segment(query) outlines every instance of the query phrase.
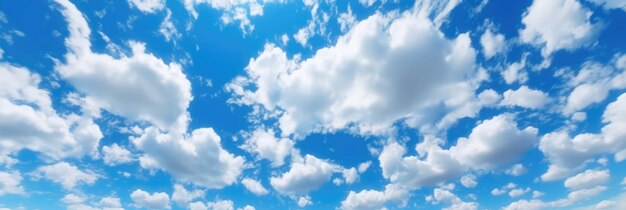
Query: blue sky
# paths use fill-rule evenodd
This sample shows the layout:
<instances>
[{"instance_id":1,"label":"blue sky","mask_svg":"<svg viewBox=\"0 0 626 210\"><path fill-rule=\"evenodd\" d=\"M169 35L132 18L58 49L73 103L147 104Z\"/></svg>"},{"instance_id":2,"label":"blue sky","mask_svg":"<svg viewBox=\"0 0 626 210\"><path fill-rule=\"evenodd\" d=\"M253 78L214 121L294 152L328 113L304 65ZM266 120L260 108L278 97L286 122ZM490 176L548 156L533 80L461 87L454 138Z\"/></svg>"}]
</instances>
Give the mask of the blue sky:
<instances>
[{"instance_id":1,"label":"blue sky","mask_svg":"<svg viewBox=\"0 0 626 210\"><path fill-rule=\"evenodd\" d=\"M341 1L323 0L134 0L112 1L55 0L47 1L3 1L0 6L0 209L464 209L626 209L626 65L626 0L534 0L512 1L478 0L418 1L378 0Z\"/></svg>"}]
</instances>

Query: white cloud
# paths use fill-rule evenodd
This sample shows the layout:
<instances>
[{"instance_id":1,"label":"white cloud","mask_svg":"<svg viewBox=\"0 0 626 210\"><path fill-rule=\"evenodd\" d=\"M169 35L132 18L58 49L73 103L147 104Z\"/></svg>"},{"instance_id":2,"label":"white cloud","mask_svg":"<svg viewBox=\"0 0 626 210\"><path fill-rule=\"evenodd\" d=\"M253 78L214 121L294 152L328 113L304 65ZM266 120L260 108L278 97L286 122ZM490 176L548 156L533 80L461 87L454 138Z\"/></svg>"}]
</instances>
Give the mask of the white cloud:
<instances>
[{"instance_id":1,"label":"white cloud","mask_svg":"<svg viewBox=\"0 0 626 210\"><path fill-rule=\"evenodd\" d=\"M247 190L258 196L268 194L268 190L258 181L253 179L248 178L244 178L242 181L242 183Z\"/></svg>"},{"instance_id":2,"label":"white cloud","mask_svg":"<svg viewBox=\"0 0 626 210\"><path fill-rule=\"evenodd\" d=\"M503 195L508 193L512 190L516 188L518 186L514 183L508 183L507 185L503 186L500 188L494 188L491 192L492 195L496 196Z\"/></svg>"},{"instance_id":3,"label":"white cloud","mask_svg":"<svg viewBox=\"0 0 626 210\"><path fill-rule=\"evenodd\" d=\"M133 158L130 151L125 148L118 145L118 144L115 143L109 146L104 146L102 147L103 159L104 163L111 166L121 164L128 163L134 160L133 159Z\"/></svg>"},{"instance_id":4,"label":"white cloud","mask_svg":"<svg viewBox=\"0 0 626 210\"><path fill-rule=\"evenodd\" d=\"M507 84L512 84L515 82L517 82L521 84L525 83L528 79L528 75L526 71L523 70L526 68L526 62L527 56L525 53L519 62L515 62L509 65L501 74Z\"/></svg>"},{"instance_id":5,"label":"white cloud","mask_svg":"<svg viewBox=\"0 0 626 210\"><path fill-rule=\"evenodd\" d=\"M259 158L264 159L270 160L273 167L277 167L281 166L285 163L285 159L291 152L294 145L293 141L287 138L282 138L278 139L275 135L273 129L257 128L248 139L245 145L242 146L243 148L252 153L257 154Z\"/></svg>"},{"instance_id":6,"label":"white cloud","mask_svg":"<svg viewBox=\"0 0 626 210\"><path fill-rule=\"evenodd\" d=\"M192 210L208 210L208 208L204 203L200 201L197 201L189 204L189 209Z\"/></svg>"},{"instance_id":7,"label":"white cloud","mask_svg":"<svg viewBox=\"0 0 626 210\"><path fill-rule=\"evenodd\" d=\"M66 204L77 204L82 203L86 200L85 198L75 194L69 193L71 194L68 194L61 199L61 203L62 202Z\"/></svg>"},{"instance_id":8,"label":"white cloud","mask_svg":"<svg viewBox=\"0 0 626 210\"><path fill-rule=\"evenodd\" d=\"M168 64L153 55L146 52L144 44L135 42L129 42L132 52L132 56L120 55L118 59L110 55L91 52L90 29L86 20L80 11L70 2L66 0L56 0L64 7L60 10L67 20L70 34L65 41L68 52L65 56L66 64L56 63L56 72L74 86L79 92L83 93L98 106L132 121L148 121L162 129L183 133L186 129L189 118L186 110L192 98L190 82L183 73L179 64L173 62Z\"/></svg>"},{"instance_id":9,"label":"white cloud","mask_svg":"<svg viewBox=\"0 0 626 210\"><path fill-rule=\"evenodd\" d=\"M154 13L161 10L165 7L165 0L128 0L129 4L134 7L145 13Z\"/></svg>"},{"instance_id":10,"label":"white cloud","mask_svg":"<svg viewBox=\"0 0 626 210\"><path fill-rule=\"evenodd\" d=\"M274 3L280 3L287 2L284 0L266 0L262 1L250 0L224 1L206 0L184 0L183 2L186 10L197 20L199 14L196 10L196 6L205 4L217 11L222 12L220 19L223 24L227 25L237 21L244 35L254 31L254 25L250 22L250 17L259 16L263 16L263 8L265 4Z\"/></svg>"},{"instance_id":11,"label":"white cloud","mask_svg":"<svg viewBox=\"0 0 626 210\"><path fill-rule=\"evenodd\" d=\"M601 27L598 23L591 23L590 19L592 12L585 8L576 0L554 0L550 1L534 0L531 6L525 13L522 19L524 27L520 32L520 38L522 42L531 44L542 47L542 54L546 59L554 52L562 49L569 50L573 50L589 44L594 40Z\"/></svg>"},{"instance_id":12,"label":"white cloud","mask_svg":"<svg viewBox=\"0 0 626 210\"><path fill-rule=\"evenodd\" d=\"M615 207L616 203L615 201L604 200L600 202L595 206L595 209L608 209L612 207Z\"/></svg>"},{"instance_id":13,"label":"white cloud","mask_svg":"<svg viewBox=\"0 0 626 210\"><path fill-rule=\"evenodd\" d=\"M333 172L337 171L340 167L326 161L317 158L311 155L307 155L301 160L294 160L289 171L277 177L271 177L270 183L274 189L283 194L294 195L305 195L309 192L319 188L320 186L329 181Z\"/></svg>"},{"instance_id":14,"label":"white cloud","mask_svg":"<svg viewBox=\"0 0 626 210\"><path fill-rule=\"evenodd\" d=\"M520 158L537 140L537 129L533 127L528 127L522 130L517 128L512 116L503 114L484 121L473 129L468 138L459 138L456 145L447 150L442 149L437 143L429 143L428 137L423 143L417 145L418 156L411 156L403 157L406 148L394 142L385 146L379 157L380 165L383 171L383 177L394 183L398 183L411 189L424 186L431 186L446 180L457 178L468 170L491 170L503 167ZM431 145L426 147L423 145Z\"/></svg>"},{"instance_id":15,"label":"white cloud","mask_svg":"<svg viewBox=\"0 0 626 210\"><path fill-rule=\"evenodd\" d=\"M591 105L604 101L609 94L609 91L615 89L622 89L626 88L626 55L616 54L609 65L604 65L593 62L587 62L582 65L576 76L571 78L567 77L563 78L564 79L569 80L568 85L574 88L569 95L567 99L567 103L563 109L563 114L570 114L580 110L582 110Z\"/></svg>"},{"instance_id":16,"label":"white cloud","mask_svg":"<svg viewBox=\"0 0 626 210\"><path fill-rule=\"evenodd\" d=\"M403 207L405 206L409 196L409 191L401 187L394 185L387 185L384 191L368 190L363 190L359 192L350 191L346 199L341 202L341 209L348 210L357 210L382 209L387 202L391 201L396 203Z\"/></svg>"},{"instance_id":17,"label":"white cloud","mask_svg":"<svg viewBox=\"0 0 626 210\"><path fill-rule=\"evenodd\" d=\"M514 202L503 208L505 210L532 210L547 209L562 208L567 207L571 205L576 202L594 197L607 189L607 187L603 186L597 186L593 188L579 190L569 193L567 197L549 202L545 202L537 199L529 200L522 199Z\"/></svg>"},{"instance_id":18,"label":"white cloud","mask_svg":"<svg viewBox=\"0 0 626 210\"><path fill-rule=\"evenodd\" d=\"M104 208L106 209L104 210L119 208L117 209L121 209L122 205L121 206L120 198L109 196L108 197L104 197L99 201L98 205Z\"/></svg>"},{"instance_id":19,"label":"white cloud","mask_svg":"<svg viewBox=\"0 0 626 210\"><path fill-rule=\"evenodd\" d=\"M340 29L342 32L346 32L349 29L354 25L356 21L356 17L355 16L352 12L351 6L348 6L348 8L347 12L341 13L337 19L337 21L340 25Z\"/></svg>"},{"instance_id":20,"label":"white cloud","mask_svg":"<svg viewBox=\"0 0 626 210\"><path fill-rule=\"evenodd\" d=\"M495 33L493 32L491 28L488 28L480 38L480 42L483 48L483 54L484 54L486 58L490 58L497 54L502 52L504 51L506 46L505 42L505 38L503 34Z\"/></svg>"},{"instance_id":21,"label":"white cloud","mask_svg":"<svg viewBox=\"0 0 626 210\"><path fill-rule=\"evenodd\" d=\"M367 161L365 162L364 162L360 164L359 164L358 168L358 172L362 174L363 173L369 168L372 162L371 161Z\"/></svg>"},{"instance_id":22,"label":"white cloud","mask_svg":"<svg viewBox=\"0 0 626 210\"><path fill-rule=\"evenodd\" d=\"M474 210L478 209L478 204L474 202L466 202L462 200L456 195L449 190L440 188L435 188L433 194L433 202L436 203L444 203L448 204L448 206L443 208L445 210Z\"/></svg>"},{"instance_id":23,"label":"white cloud","mask_svg":"<svg viewBox=\"0 0 626 210\"><path fill-rule=\"evenodd\" d=\"M218 200L220 201L209 202L207 203L207 207L212 210L234 210L233 203L231 200Z\"/></svg>"},{"instance_id":24,"label":"white cloud","mask_svg":"<svg viewBox=\"0 0 626 210\"><path fill-rule=\"evenodd\" d=\"M85 155L97 156L97 147L102 135L98 125L93 122L93 117L99 117L99 113L92 113L85 109L81 110L83 115L69 113L61 117L52 106L51 98L48 91L39 88L41 77L25 68L6 63L0 63L0 163L11 165L18 161L9 156L23 149L27 149L40 153L45 157L53 160L57 160L67 157L81 157Z\"/></svg>"},{"instance_id":25,"label":"white cloud","mask_svg":"<svg viewBox=\"0 0 626 210\"><path fill-rule=\"evenodd\" d=\"M536 199L545 195L545 193L538 191L533 191L532 194L532 198L535 199Z\"/></svg>"},{"instance_id":26,"label":"white cloud","mask_svg":"<svg viewBox=\"0 0 626 210\"><path fill-rule=\"evenodd\" d=\"M462 185L467 188L473 188L479 183L476 180L476 176L472 174L469 174L462 177L461 176L461 180L460 180Z\"/></svg>"},{"instance_id":27,"label":"white cloud","mask_svg":"<svg viewBox=\"0 0 626 210\"><path fill-rule=\"evenodd\" d=\"M302 196L298 198L297 203L298 207L303 208L312 204L311 198L308 196Z\"/></svg>"},{"instance_id":28,"label":"white cloud","mask_svg":"<svg viewBox=\"0 0 626 210\"><path fill-rule=\"evenodd\" d=\"M89 170L82 171L77 167L66 162L61 162L51 165L41 166L37 168L37 170L32 173L35 178L39 179L44 178L56 183L61 184L62 187L66 189L71 189L75 188L78 184L84 184L91 185L95 183L99 177L99 175Z\"/></svg>"},{"instance_id":29,"label":"white cloud","mask_svg":"<svg viewBox=\"0 0 626 210\"><path fill-rule=\"evenodd\" d=\"M235 156L222 148L220 143L221 139L211 128L202 128L194 130L191 134L179 135L168 133L162 133L157 129L153 127L145 128L140 137L131 137L131 142L145 153L139 158L141 167L151 169L161 169L169 173L183 182L190 182L211 189L218 189L236 182L243 168L244 160L241 156Z\"/></svg>"},{"instance_id":30,"label":"white cloud","mask_svg":"<svg viewBox=\"0 0 626 210\"><path fill-rule=\"evenodd\" d=\"M507 175L508 174L514 176L520 176L528 172L527 168L523 165L521 164L516 164L514 165L505 171Z\"/></svg>"},{"instance_id":31,"label":"white cloud","mask_svg":"<svg viewBox=\"0 0 626 210\"><path fill-rule=\"evenodd\" d=\"M22 177L19 171L0 171L0 196L3 196L9 194L17 194L21 195L26 193L25 192L23 186L21 186Z\"/></svg>"},{"instance_id":32,"label":"white cloud","mask_svg":"<svg viewBox=\"0 0 626 210\"><path fill-rule=\"evenodd\" d=\"M407 13L399 15L394 13L385 15L377 13L356 24L349 32L339 38L335 45L318 50L313 57L301 61L295 58L289 60L285 51L269 44L259 56L250 60L245 77L238 77L226 86L233 95L230 102L245 105L254 106L271 113L275 113L283 135L304 136L312 132L331 132L344 129L363 134L378 134L389 132L394 123L401 121L410 121L410 125L416 127L430 125L445 127L454 123L458 118L475 116L482 106L474 94L478 77L474 67L475 51L471 46L468 34L462 34L452 40L446 39L424 15Z\"/></svg>"},{"instance_id":33,"label":"white cloud","mask_svg":"<svg viewBox=\"0 0 626 210\"><path fill-rule=\"evenodd\" d=\"M384 192L372 190L363 190L363 191L356 193L354 191L350 191L347 198L341 202L341 209L350 210L368 210L381 209L384 205L387 200Z\"/></svg>"},{"instance_id":34,"label":"white cloud","mask_svg":"<svg viewBox=\"0 0 626 210\"><path fill-rule=\"evenodd\" d=\"M344 179L347 184L351 184L359 178L358 172L356 168L353 167L349 169L343 169L342 171L342 175Z\"/></svg>"},{"instance_id":35,"label":"white cloud","mask_svg":"<svg viewBox=\"0 0 626 210\"><path fill-rule=\"evenodd\" d=\"M501 102L502 105L511 106L518 106L531 109L539 109L543 107L550 102L550 97L545 93L540 90L531 89L524 85L520 87L516 90L508 90L503 93L504 98Z\"/></svg>"},{"instance_id":36,"label":"white cloud","mask_svg":"<svg viewBox=\"0 0 626 210\"><path fill-rule=\"evenodd\" d=\"M151 194L140 189L136 189L138 190L133 191L130 196L135 205L145 208L150 209L171 209L170 202L170 198L168 194L163 192L155 192Z\"/></svg>"},{"instance_id":37,"label":"white cloud","mask_svg":"<svg viewBox=\"0 0 626 210\"><path fill-rule=\"evenodd\" d=\"M197 198L200 198L204 196L204 191L200 190L195 190L189 191L183 186L179 184L175 184L174 187L174 192L172 193L171 200L176 203L179 207L187 207L187 204L193 200Z\"/></svg>"},{"instance_id":38,"label":"white cloud","mask_svg":"<svg viewBox=\"0 0 626 210\"><path fill-rule=\"evenodd\" d=\"M530 188L526 187L528 188L523 189L525 188L519 188L513 189L510 191L509 191L508 195L513 198L516 197L518 197L522 195L528 193L526 192L530 192Z\"/></svg>"},{"instance_id":39,"label":"white cloud","mask_svg":"<svg viewBox=\"0 0 626 210\"><path fill-rule=\"evenodd\" d=\"M526 151L536 143L538 139L537 134L538 130L533 127L527 127L522 130L518 129L512 116L503 114L484 121L473 129L468 138L460 138L455 146L450 149L452 156L464 165L472 168L489 170L501 167L518 159L525 154Z\"/></svg>"},{"instance_id":40,"label":"white cloud","mask_svg":"<svg viewBox=\"0 0 626 210\"><path fill-rule=\"evenodd\" d=\"M176 28L176 26L172 23L171 18L171 12L168 8L167 13L165 18L160 25L159 30L159 31L164 37L168 42L172 40L175 41L181 38L181 35Z\"/></svg>"},{"instance_id":41,"label":"white cloud","mask_svg":"<svg viewBox=\"0 0 626 210\"><path fill-rule=\"evenodd\" d=\"M626 131L623 129L626 124L626 100L626 94L622 94L613 102L608 105L603 114L602 120L605 124L602 128L600 133L596 134L590 133L584 133L576 135L572 138L564 131L557 131L544 135L540 141L539 148L544 154L550 162L549 170L542 176L542 180L547 181L562 179L573 174L583 166L585 161L591 158L595 155L608 153L609 154L615 154L615 160L618 162L624 160L623 151L626 151Z\"/></svg>"},{"instance_id":42,"label":"white cloud","mask_svg":"<svg viewBox=\"0 0 626 210\"><path fill-rule=\"evenodd\" d=\"M589 188L602 185L606 183L610 180L610 174L609 170L593 170L589 169L565 180L564 186L571 190L577 190L582 189Z\"/></svg>"}]
</instances>

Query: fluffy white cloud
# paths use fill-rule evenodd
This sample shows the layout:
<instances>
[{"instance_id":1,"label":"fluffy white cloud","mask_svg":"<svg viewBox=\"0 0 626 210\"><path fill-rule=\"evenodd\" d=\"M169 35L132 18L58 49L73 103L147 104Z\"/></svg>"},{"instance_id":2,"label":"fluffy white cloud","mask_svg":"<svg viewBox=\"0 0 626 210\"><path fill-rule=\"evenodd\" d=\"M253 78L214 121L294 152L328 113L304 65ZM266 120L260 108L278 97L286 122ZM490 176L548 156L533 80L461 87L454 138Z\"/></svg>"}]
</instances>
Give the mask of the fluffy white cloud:
<instances>
[{"instance_id":1,"label":"fluffy white cloud","mask_svg":"<svg viewBox=\"0 0 626 210\"><path fill-rule=\"evenodd\" d=\"M4 171L0 171L0 196L3 196L9 194L25 194L24 188L21 185L22 177L20 172L18 171L10 171L6 172Z\"/></svg>"},{"instance_id":2,"label":"fluffy white cloud","mask_svg":"<svg viewBox=\"0 0 626 210\"><path fill-rule=\"evenodd\" d=\"M209 202L207 203L207 207L212 210L234 210L234 205L232 201L230 200L219 200L221 201Z\"/></svg>"},{"instance_id":3,"label":"fluffy white cloud","mask_svg":"<svg viewBox=\"0 0 626 210\"><path fill-rule=\"evenodd\" d=\"M368 190L363 190L359 192L350 191L346 199L341 202L341 209L348 210L356 210L383 209L384 206L389 200L398 204L402 207L406 205L406 202L409 196L409 191L401 187L394 185L387 185L384 191Z\"/></svg>"},{"instance_id":4,"label":"fluffy white cloud","mask_svg":"<svg viewBox=\"0 0 626 210\"><path fill-rule=\"evenodd\" d=\"M80 116L72 113L62 117L52 107L52 103L48 91L38 88L41 80L39 75L32 73L27 69L6 63L0 63L0 164L6 164L10 165L17 162L9 156L25 148L40 153L46 158L57 160L67 157L80 157L86 155L96 156L98 143L102 136L100 129L93 121L93 117L98 117L98 113L92 113L87 110L82 110L84 114Z\"/></svg>"},{"instance_id":5,"label":"fluffy white cloud","mask_svg":"<svg viewBox=\"0 0 626 210\"><path fill-rule=\"evenodd\" d=\"M562 208L567 207L571 205L576 202L586 199L588 199L599 194L608 188L604 186L597 186L593 188L579 190L569 193L567 197L552 201L548 202L541 201L536 199L530 200L526 200L524 199L516 201L503 208L505 210L534 210L547 209Z\"/></svg>"},{"instance_id":6,"label":"fluffy white cloud","mask_svg":"<svg viewBox=\"0 0 626 210\"><path fill-rule=\"evenodd\" d=\"M235 156L222 148L220 143L221 139L211 128L202 128L194 130L191 134L180 135L169 133L162 133L157 129L153 127L149 127L144 130L141 136L137 137L131 137L131 142L144 153L139 159L142 167L152 169L161 169L171 174L176 178L184 182L190 182L211 189L218 189L236 182L243 168L244 160L241 156Z\"/></svg>"},{"instance_id":7,"label":"fluffy white cloud","mask_svg":"<svg viewBox=\"0 0 626 210\"><path fill-rule=\"evenodd\" d=\"M294 195L305 195L309 192L314 190L330 180L332 173L338 171L340 167L326 161L317 158L311 155L307 155L301 160L294 160L289 171L277 177L271 177L270 183L274 189L283 194Z\"/></svg>"},{"instance_id":8,"label":"fluffy white cloud","mask_svg":"<svg viewBox=\"0 0 626 210\"><path fill-rule=\"evenodd\" d=\"M505 70L500 73L507 84L512 84L516 82L520 83L521 84L525 83L528 79L528 75L526 71L524 71L526 64L527 55L525 54L520 61L510 64Z\"/></svg>"},{"instance_id":9,"label":"fluffy white cloud","mask_svg":"<svg viewBox=\"0 0 626 210\"><path fill-rule=\"evenodd\" d=\"M340 28L342 32L346 32L349 29L354 25L356 21L356 17L355 16L352 12L351 6L348 6L348 8L347 12L341 13L337 19L337 21L340 25Z\"/></svg>"},{"instance_id":10,"label":"fluffy white cloud","mask_svg":"<svg viewBox=\"0 0 626 210\"><path fill-rule=\"evenodd\" d=\"M476 176L472 174L467 174L469 175L462 176L460 181L463 186L467 188L473 188L479 183L476 181L477 177Z\"/></svg>"},{"instance_id":11,"label":"fluffy white cloud","mask_svg":"<svg viewBox=\"0 0 626 210\"><path fill-rule=\"evenodd\" d=\"M526 108L535 109L539 109L543 107L550 102L550 97L545 93L539 90L531 89L524 85L520 87L516 90L508 90L503 93L504 98L501 102L502 105L511 106L518 106Z\"/></svg>"},{"instance_id":12,"label":"fluffy white cloud","mask_svg":"<svg viewBox=\"0 0 626 210\"><path fill-rule=\"evenodd\" d=\"M61 162L51 165L41 166L36 169L32 174L36 179L44 178L56 183L61 184L62 187L66 189L71 189L75 188L78 184L84 184L91 185L95 183L100 176L94 172L87 170L82 171L77 167L66 162Z\"/></svg>"},{"instance_id":13,"label":"fluffy white cloud","mask_svg":"<svg viewBox=\"0 0 626 210\"><path fill-rule=\"evenodd\" d=\"M293 141L287 138L282 138L278 139L272 129L257 128L248 139L243 147L246 150L258 155L259 158L264 159L270 160L273 167L278 167L283 165L285 161L286 156L290 154L294 145Z\"/></svg>"},{"instance_id":14,"label":"fluffy white cloud","mask_svg":"<svg viewBox=\"0 0 626 210\"><path fill-rule=\"evenodd\" d=\"M508 184L500 188L494 188L491 192L491 194L496 196L505 194L509 192L513 189L517 187L518 186L514 183L508 183Z\"/></svg>"},{"instance_id":15,"label":"fluffy white cloud","mask_svg":"<svg viewBox=\"0 0 626 210\"><path fill-rule=\"evenodd\" d=\"M179 64L173 62L168 64L151 54L145 52L144 44L129 41L132 52L132 56L121 55L117 58L109 55L92 52L90 38L91 31L82 13L69 0L56 0L62 7L61 11L68 23L69 35L65 41L68 52L65 56L65 63L58 63L55 67L60 76L68 81L79 91L84 94L98 106L133 121L148 121L162 129L170 131L182 132L186 131L188 120L187 108L192 99L190 82L183 73Z\"/></svg>"},{"instance_id":16,"label":"fluffy white cloud","mask_svg":"<svg viewBox=\"0 0 626 210\"><path fill-rule=\"evenodd\" d=\"M101 199L98 203L98 205L104 208L106 209L104 210L117 209L121 209L122 205L121 206L120 198L109 196Z\"/></svg>"},{"instance_id":17,"label":"fluffy white cloud","mask_svg":"<svg viewBox=\"0 0 626 210\"><path fill-rule=\"evenodd\" d=\"M349 129L354 132L364 134L388 132L395 122L408 120L411 126L435 125L440 121L439 127L444 127L454 123L456 119L475 115L481 106L474 93L478 77L474 67L475 51L471 46L468 34L463 34L452 40L448 40L444 36L423 13L414 14L407 12L399 15L393 13L385 15L377 13L356 24L349 32L339 38L336 45L320 49L310 58L301 61L297 58L289 59L284 51L272 45L267 45L258 57L251 59L246 69L247 76L234 79L226 88L234 95L230 102L258 107L276 115L283 135L303 136L311 132L331 132L341 129Z\"/></svg>"},{"instance_id":18,"label":"fluffy white cloud","mask_svg":"<svg viewBox=\"0 0 626 210\"><path fill-rule=\"evenodd\" d=\"M242 183L247 190L258 196L268 194L268 190L258 181L253 179L248 178L244 178L242 181Z\"/></svg>"},{"instance_id":19,"label":"fluffy white cloud","mask_svg":"<svg viewBox=\"0 0 626 210\"><path fill-rule=\"evenodd\" d=\"M502 52L504 51L506 46L505 42L505 38L503 34L495 33L493 32L491 28L488 28L480 38L480 42L483 48L483 53L486 58L490 58L497 54Z\"/></svg>"},{"instance_id":20,"label":"fluffy white cloud","mask_svg":"<svg viewBox=\"0 0 626 210\"><path fill-rule=\"evenodd\" d=\"M590 133L585 133L579 134L572 138L564 131L558 131L546 134L540 140L539 148L544 154L550 162L549 170L542 176L542 180L547 181L562 179L573 174L583 166L585 161L598 154L615 154L615 160L619 162L626 159L626 131L623 129L626 124L626 94L622 94L613 102L608 105L603 115L602 120L605 124L600 133L596 134Z\"/></svg>"},{"instance_id":21,"label":"fluffy white cloud","mask_svg":"<svg viewBox=\"0 0 626 210\"><path fill-rule=\"evenodd\" d=\"M140 189L136 189L138 190L133 191L130 196L135 205L145 208L150 209L171 209L170 202L170 198L168 194L163 192L156 192L151 194Z\"/></svg>"},{"instance_id":22,"label":"fluffy white cloud","mask_svg":"<svg viewBox=\"0 0 626 210\"><path fill-rule=\"evenodd\" d=\"M187 204L193 200L197 198L200 198L204 196L204 191L200 190L195 190L189 191L183 186L179 184L175 184L174 187L174 191L172 194L171 200L176 203L179 207L187 207Z\"/></svg>"},{"instance_id":23,"label":"fluffy white cloud","mask_svg":"<svg viewBox=\"0 0 626 210\"><path fill-rule=\"evenodd\" d=\"M525 188L519 188L513 189L510 191L509 191L508 195L513 198L516 197L518 197L522 195L528 193L526 192L530 192L530 188L526 187L528 188L523 189Z\"/></svg>"},{"instance_id":24,"label":"fluffy white cloud","mask_svg":"<svg viewBox=\"0 0 626 210\"><path fill-rule=\"evenodd\" d=\"M111 166L121 164L128 163L134 160L133 159L133 158L130 151L125 148L118 145L118 144L115 143L109 146L103 146L102 149L103 159L104 163Z\"/></svg>"},{"instance_id":25,"label":"fluffy white cloud","mask_svg":"<svg viewBox=\"0 0 626 210\"><path fill-rule=\"evenodd\" d=\"M61 203L62 202L66 204L76 204L84 202L86 200L85 198L75 194L69 193L71 194L68 194L61 199Z\"/></svg>"},{"instance_id":26,"label":"fluffy white cloud","mask_svg":"<svg viewBox=\"0 0 626 210\"><path fill-rule=\"evenodd\" d=\"M489 170L503 166L520 158L531 147L538 141L537 132L539 131L533 127L527 127L522 130L518 129L512 116L503 114L484 121L473 129L468 138L460 138L455 146L450 148L453 157L464 165L472 168Z\"/></svg>"},{"instance_id":27,"label":"fluffy white cloud","mask_svg":"<svg viewBox=\"0 0 626 210\"><path fill-rule=\"evenodd\" d=\"M593 170L589 169L565 180L564 186L571 190L576 190L595 187L595 186L599 186L604 184L610 180L610 174L609 170Z\"/></svg>"},{"instance_id":28,"label":"fluffy white cloud","mask_svg":"<svg viewBox=\"0 0 626 210\"><path fill-rule=\"evenodd\" d=\"M403 157L406 148L394 142L385 146L379 157L380 165L383 171L383 177L394 183L398 183L411 189L424 186L431 186L446 180L457 178L468 170L489 170L501 168L520 158L537 140L537 129L533 127L528 127L522 130L518 129L512 116L504 114L482 122L474 128L468 138L460 138L457 143L448 150L442 149L437 142L430 143L428 138L422 143L417 145L418 156L411 156Z\"/></svg>"},{"instance_id":29,"label":"fluffy white cloud","mask_svg":"<svg viewBox=\"0 0 626 210\"><path fill-rule=\"evenodd\" d=\"M311 198L308 196L302 196L298 198L297 203L298 207L303 208L312 204Z\"/></svg>"},{"instance_id":30,"label":"fluffy white cloud","mask_svg":"<svg viewBox=\"0 0 626 210\"><path fill-rule=\"evenodd\" d=\"M165 7L165 0L128 0L129 4L134 7L145 13L154 13L161 10Z\"/></svg>"},{"instance_id":31,"label":"fluffy white cloud","mask_svg":"<svg viewBox=\"0 0 626 210\"><path fill-rule=\"evenodd\" d=\"M617 54L610 65L604 65L593 62L587 62L583 64L577 75L571 78L566 77L565 79L569 80L568 85L574 88L568 96L566 105L563 109L563 114L570 114L594 104L604 101L608 95L610 90L617 89L622 89L626 88L626 55Z\"/></svg>"},{"instance_id":32,"label":"fluffy white cloud","mask_svg":"<svg viewBox=\"0 0 626 210\"><path fill-rule=\"evenodd\" d=\"M567 50L573 50L589 44L593 42L601 27L595 23L591 23L590 19L592 12L585 8L576 0L554 0L550 1L534 0L531 6L525 13L522 19L524 27L520 32L520 38L522 42L531 44L542 47L542 55L547 58L554 52L562 49Z\"/></svg>"},{"instance_id":33,"label":"fluffy white cloud","mask_svg":"<svg viewBox=\"0 0 626 210\"><path fill-rule=\"evenodd\" d=\"M505 171L507 175L508 174L514 176L520 176L524 174L528 171L526 167L523 166L525 165L520 164L516 164L514 165Z\"/></svg>"},{"instance_id":34,"label":"fluffy white cloud","mask_svg":"<svg viewBox=\"0 0 626 210\"><path fill-rule=\"evenodd\" d=\"M448 206L443 208L443 209L448 210L474 210L478 209L478 204L474 202L466 202L462 200L456 195L449 190L440 188L435 188L432 196L433 200L432 202L435 203L443 203L448 204Z\"/></svg>"}]
</instances>

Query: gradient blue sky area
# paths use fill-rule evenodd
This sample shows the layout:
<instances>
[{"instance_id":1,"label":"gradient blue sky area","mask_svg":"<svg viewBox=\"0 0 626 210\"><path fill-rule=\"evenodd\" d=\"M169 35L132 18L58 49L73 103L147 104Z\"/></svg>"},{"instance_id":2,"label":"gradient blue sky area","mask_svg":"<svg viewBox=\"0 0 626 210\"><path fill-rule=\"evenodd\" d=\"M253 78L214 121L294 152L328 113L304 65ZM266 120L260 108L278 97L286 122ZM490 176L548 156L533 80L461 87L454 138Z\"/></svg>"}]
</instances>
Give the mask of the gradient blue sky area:
<instances>
[{"instance_id":1,"label":"gradient blue sky area","mask_svg":"<svg viewBox=\"0 0 626 210\"><path fill-rule=\"evenodd\" d=\"M370 0L348 1L316 0L125 0L113 1L53 0L45 1L0 1L0 209L443 209L626 209L626 54L626 0L416 0Z\"/></svg>"}]
</instances>

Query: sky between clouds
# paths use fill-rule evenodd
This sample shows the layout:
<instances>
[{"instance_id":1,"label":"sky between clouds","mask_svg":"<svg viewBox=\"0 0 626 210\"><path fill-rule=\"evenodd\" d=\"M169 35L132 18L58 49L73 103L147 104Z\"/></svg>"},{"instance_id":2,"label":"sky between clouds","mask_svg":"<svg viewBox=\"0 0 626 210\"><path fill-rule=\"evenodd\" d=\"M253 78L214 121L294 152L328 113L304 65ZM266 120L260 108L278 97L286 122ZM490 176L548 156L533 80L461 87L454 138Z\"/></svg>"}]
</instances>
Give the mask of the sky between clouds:
<instances>
[{"instance_id":1,"label":"sky between clouds","mask_svg":"<svg viewBox=\"0 0 626 210\"><path fill-rule=\"evenodd\" d=\"M414 1L380 0L339 1L325 0L134 0L107 2L64 0L32 2L12 1L0 3L0 209L25 209L375 209L626 209L626 49L626 0L530 0L518 1L474 0Z\"/></svg>"}]
</instances>

